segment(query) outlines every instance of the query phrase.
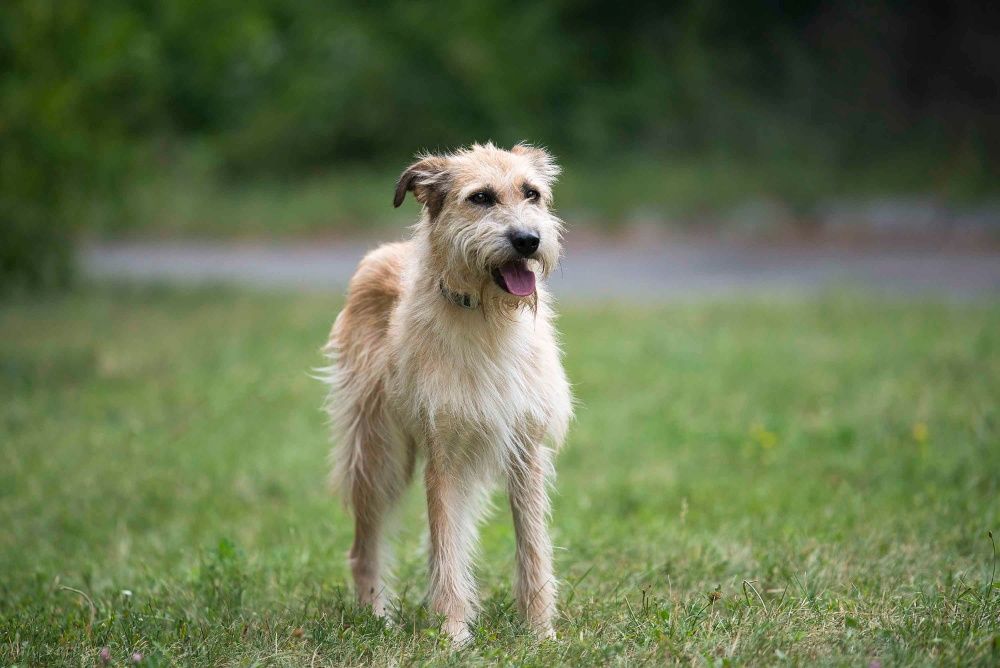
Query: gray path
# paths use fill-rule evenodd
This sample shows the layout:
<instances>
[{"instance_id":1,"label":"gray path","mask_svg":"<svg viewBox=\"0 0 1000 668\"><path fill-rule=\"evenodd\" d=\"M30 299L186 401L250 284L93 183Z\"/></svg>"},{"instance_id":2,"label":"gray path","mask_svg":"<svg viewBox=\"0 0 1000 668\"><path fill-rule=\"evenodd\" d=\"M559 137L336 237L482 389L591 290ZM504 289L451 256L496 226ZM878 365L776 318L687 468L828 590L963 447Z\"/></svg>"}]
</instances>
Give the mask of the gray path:
<instances>
[{"instance_id":1,"label":"gray path","mask_svg":"<svg viewBox=\"0 0 1000 668\"><path fill-rule=\"evenodd\" d=\"M549 281L556 295L571 300L611 300L654 301L740 295L808 294L839 287L898 297L1000 298L1000 252L820 248L741 246L686 242L652 242L646 245L607 245L583 240L569 242L562 266ZM189 283L216 281L264 287L342 290L364 252L376 243L349 242L336 244L230 245L193 243L133 242L86 246L82 256L84 271L92 277Z\"/></svg>"}]
</instances>

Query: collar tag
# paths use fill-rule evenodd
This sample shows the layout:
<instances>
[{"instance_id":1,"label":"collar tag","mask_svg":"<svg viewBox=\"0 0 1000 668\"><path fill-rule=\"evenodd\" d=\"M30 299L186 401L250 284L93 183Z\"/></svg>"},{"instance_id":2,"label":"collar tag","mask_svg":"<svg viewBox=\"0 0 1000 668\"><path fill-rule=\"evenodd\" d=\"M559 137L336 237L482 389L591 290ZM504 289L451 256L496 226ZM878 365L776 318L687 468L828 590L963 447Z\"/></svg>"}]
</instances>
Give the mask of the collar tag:
<instances>
[{"instance_id":1,"label":"collar tag","mask_svg":"<svg viewBox=\"0 0 1000 668\"><path fill-rule=\"evenodd\" d=\"M479 301L477 297L471 294L452 291L447 289L442 281L438 282L440 290L443 296L455 305L465 309L474 309L478 307Z\"/></svg>"}]
</instances>

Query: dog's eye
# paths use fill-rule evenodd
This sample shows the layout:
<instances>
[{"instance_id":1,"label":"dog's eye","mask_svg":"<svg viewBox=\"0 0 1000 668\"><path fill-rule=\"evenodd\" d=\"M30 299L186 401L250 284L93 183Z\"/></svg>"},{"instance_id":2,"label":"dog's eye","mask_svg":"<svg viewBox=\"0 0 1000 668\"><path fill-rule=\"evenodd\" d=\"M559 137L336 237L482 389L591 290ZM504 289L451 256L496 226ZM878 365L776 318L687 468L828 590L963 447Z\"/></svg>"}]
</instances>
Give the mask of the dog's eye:
<instances>
[{"instance_id":1,"label":"dog's eye","mask_svg":"<svg viewBox=\"0 0 1000 668\"><path fill-rule=\"evenodd\" d=\"M540 193L534 189L529 188L524 191L525 199L532 201L536 201L540 198Z\"/></svg>"},{"instance_id":2,"label":"dog's eye","mask_svg":"<svg viewBox=\"0 0 1000 668\"><path fill-rule=\"evenodd\" d=\"M488 207L495 204L495 198L491 193L484 191L480 191L469 196L468 200L474 204Z\"/></svg>"}]
</instances>

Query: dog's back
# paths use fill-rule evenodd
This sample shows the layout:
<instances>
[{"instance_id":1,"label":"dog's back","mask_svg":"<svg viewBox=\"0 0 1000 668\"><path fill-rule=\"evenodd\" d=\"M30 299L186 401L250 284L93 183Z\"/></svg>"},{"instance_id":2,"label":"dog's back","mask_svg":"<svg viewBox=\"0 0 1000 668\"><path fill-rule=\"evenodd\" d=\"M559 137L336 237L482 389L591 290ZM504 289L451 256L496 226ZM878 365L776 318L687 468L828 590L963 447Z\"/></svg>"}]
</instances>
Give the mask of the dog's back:
<instances>
[{"instance_id":1,"label":"dog's back","mask_svg":"<svg viewBox=\"0 0 1000 668\"><path fill-rule=\"evenodd\" d=\"M330 343L340 347L365 346L366 335L384 336L392 310L401 293L401 275L411 242L398 242L381 245L364 257L349 284L346 303L331 332ZM343 337L356 337L352 341Z\"/></svg>"}]
</instances>

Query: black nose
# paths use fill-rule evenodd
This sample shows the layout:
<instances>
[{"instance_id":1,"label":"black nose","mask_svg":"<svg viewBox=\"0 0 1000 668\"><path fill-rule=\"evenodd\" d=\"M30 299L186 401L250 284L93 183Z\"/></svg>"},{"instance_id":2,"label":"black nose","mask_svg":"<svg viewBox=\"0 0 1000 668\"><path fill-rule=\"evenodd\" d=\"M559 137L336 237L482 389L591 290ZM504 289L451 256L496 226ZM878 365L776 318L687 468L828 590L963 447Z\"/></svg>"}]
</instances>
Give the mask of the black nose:
<instances>
[{"instance_id":1,"label":"black nose","mask_svg":"<svg viewBox=\"0 0 1000 668\"><path fill-rule=\"evenodd\" d=\"M515 230L508 233L508 237L512 245L519 254L523 257L528 257L536 251L540 242L540 237L536 233L524 230Z\"/></svg>"}]
</instances>

